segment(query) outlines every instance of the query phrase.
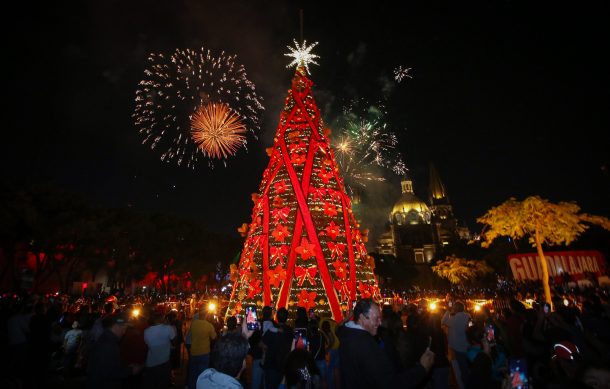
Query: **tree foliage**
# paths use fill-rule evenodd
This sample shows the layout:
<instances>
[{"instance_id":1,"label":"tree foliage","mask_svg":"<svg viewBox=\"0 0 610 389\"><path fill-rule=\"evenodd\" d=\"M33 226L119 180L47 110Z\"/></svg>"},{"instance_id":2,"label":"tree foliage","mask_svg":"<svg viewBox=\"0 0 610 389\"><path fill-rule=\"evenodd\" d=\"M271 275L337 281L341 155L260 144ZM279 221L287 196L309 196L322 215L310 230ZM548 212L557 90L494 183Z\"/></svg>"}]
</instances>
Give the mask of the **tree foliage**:
<instances>
[{"instance_id":1,"label":"tree foliage","mask_svg":"<svg viewBox=\"0 0 610 389\"><path fill-rule=\"evenodd\" d=\"M81 280L85 271L94 277L97 272L104 271L108 276L108 287L128 286L133 280L140 280L148 273L155 273L166 291L169 287L166 282L172 274L190 273L195 278L213 270L218 261L228 263L240 246L239 240L210 233L200 222L182 219L171 215L143 213L130 208L110 209L92 205L80 197L54 186L46 185L19 187L0 186L0 223L0 283L2 287L18 289L23 286L24 275L31 275L32 281L31 290L47 290L51 281L63 291L69 290L74 281ZM26 258L35 258L35 263L28 263Z\"/></svg>"},{"instance_id":2,"label":"tree foliage","mask_svg":"<svg viewBox=\"0 0 610 389\"><path fill-rule=\"evenodd\" d=\"M433 272L442 278L446 279L453 284L458 284L471 281L478 277L483 276L492 272L492 270L485 261L463 259L453 256L448 256L445 260L439 261L436 265L432 267Z\"/></svg>"},{"instance_id":3,"label":"tree foliage","mask_svg":"<svg viewBox=\"0 0 610 389\"><path fill-rule=\"evenodd\" d=\"M519 239L523 237L527 237L532 246L536 247L535 236L537 231L542 243L551 246L561 244L568 245L578 238L588 227L584 222L593 222L599 225L606 218L584 214L579 214L580 208L575 202L561 202L557 204L548 201L537 196L530 196L521 202L511 198L504 203L489 210L484 216L476 220L488 226L483 235L484 241L481 246L487 247L499 236L508 236L514 239Z\"/></svg>"},{"instance_id":4,"label":"tree foliage","mask_svg":"<svg viewBox=\"0 0 610 389\"><path fill-rule=\"evenodd\" d=\"M543 274L543 285L547 302L551 303L550 289L548 282L548 269L542 249L542 245L552 246L561 244L568 245L577 239L589 226L585 223L598 225L610 231L610 219L603 217L580 213L580 208L575 202L565 202L553 203L538 196L531 196L522 201L511 198L502 204L491 209L476 221L485 225L485 229L482 235L482 247L488 247L497 237L508 236L515 240L525 237L537 249L541 262L541 267Z\"/></svg>"}]
</instances>

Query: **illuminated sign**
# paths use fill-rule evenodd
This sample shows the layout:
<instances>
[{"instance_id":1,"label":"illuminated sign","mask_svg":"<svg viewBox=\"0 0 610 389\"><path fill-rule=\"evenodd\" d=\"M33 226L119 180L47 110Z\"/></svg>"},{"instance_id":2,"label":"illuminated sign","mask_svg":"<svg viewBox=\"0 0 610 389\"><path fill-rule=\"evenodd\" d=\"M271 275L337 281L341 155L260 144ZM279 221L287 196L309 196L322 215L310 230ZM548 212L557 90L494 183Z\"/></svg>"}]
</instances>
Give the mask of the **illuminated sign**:
<instances>
[{"instance_id":1,"label":"illuminated sign","mask_svg":"<svg viewBox=\"0 0 610 389\"><path fill-rule=\"evenodd\" d=\"M553 252L545 252L544 255L548 264L549 277L559 277L566 273L570 275L574 281L585 278L585 273L593 273L597 278L605 274L606 265L604 257L599 251L575 251ZM542 274L540 262L537 253L521 253L508 255L508 261L515 281L540 280Z\"/></svg>"}]
</instances>

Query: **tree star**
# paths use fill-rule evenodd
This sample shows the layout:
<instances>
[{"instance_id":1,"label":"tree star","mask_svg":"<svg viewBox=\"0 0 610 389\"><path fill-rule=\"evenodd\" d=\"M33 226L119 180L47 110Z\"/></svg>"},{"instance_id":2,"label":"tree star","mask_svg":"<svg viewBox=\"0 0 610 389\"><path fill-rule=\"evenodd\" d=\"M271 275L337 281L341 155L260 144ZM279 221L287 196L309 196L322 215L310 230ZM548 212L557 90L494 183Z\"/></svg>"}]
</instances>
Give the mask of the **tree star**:
<instances>
[{"instance_id":1,"label":"tree star","mask_svg":"<svg viewBox=\"0 0 610 389\"><path fill-rule=\"evenodd\" d=\"M304 66L309 74L308 64L311 63L319 65L314 59L320 56L311 53L311 51L318 43L318 41L308 46L305 40L304 40L302 45L299 45L295 38L294 43L295 47L286 46L291 52L283 55L294 58L293 61L286 67L297 66L295 67Z\"/></svg>"}]
</instances>

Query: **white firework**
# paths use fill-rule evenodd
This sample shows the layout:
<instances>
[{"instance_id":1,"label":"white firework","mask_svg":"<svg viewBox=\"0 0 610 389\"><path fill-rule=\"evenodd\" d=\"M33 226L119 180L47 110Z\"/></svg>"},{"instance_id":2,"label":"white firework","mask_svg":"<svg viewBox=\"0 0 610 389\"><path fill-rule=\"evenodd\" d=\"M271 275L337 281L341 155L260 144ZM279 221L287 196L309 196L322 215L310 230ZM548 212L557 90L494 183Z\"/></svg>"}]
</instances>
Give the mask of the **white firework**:
<instances>
[{"instance_id":1,"label":"white firework","mask_svg":"<svg viewBox=\"0 0 610 389\"><path fill-rule=\"evenodd\" d=\"M413 68L405 68L404 69L402 65L397 66L394 70L395 81L399 83L403 81L406 78L410 78L412 79L410 72Z\"/></svg>"}]
</instances>

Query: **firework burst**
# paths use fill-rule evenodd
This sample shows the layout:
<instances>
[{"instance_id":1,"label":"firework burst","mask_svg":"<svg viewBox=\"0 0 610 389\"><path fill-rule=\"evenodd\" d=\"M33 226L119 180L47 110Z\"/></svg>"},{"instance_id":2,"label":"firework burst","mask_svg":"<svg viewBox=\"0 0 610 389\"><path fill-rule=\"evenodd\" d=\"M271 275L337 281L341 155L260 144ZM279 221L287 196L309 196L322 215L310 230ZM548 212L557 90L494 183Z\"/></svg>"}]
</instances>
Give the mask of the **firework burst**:
<instances>
[{"instance_id":1,"label":"firework burst","mask_svg":"<svg viewBox=\"0 0 610 389\"><path fill-rule=\"evenodd\" d=\"M410 72L413 68L405 68L404 69L402 65L400 65L394 69L394 73L395 79L397 83L401 83L404 79L408 78L412 78Z\"/></svg>"},{"instance_id":2,"label":"firework burst","mask_svg":"<svg viewBox=\"0 0 610 389\"><path fill-rule=\"evenodd\" d=\"M367 183L385 181L384 170L389 170L398 175L404 174L406 170L401 154L397 151L398 141L397 136L388 129L388 125L384 122L385 112L381 109L370 106L364 114L357 114L353 106L345 108L342 117L337 121L337 125L340 129L339 135L332 141L338 163L349 191L353 193L356 186L366 187Z\"/></svg>"},{"instance_id":3,"label":"firework burst","mask_svg":"<svg viewBox=\"0 0 610 389\"><path fill-rule=\"evenodd\" d=\"M208 50L202 48L198 50L176 50L169 58L162 54L151 54L148 59L149 64L136 92L135 105L133 116L136 127L143 136L143 143L160 152L161 160L193 168L204 158L227 158L235 154L241 144L245 146L247 140L244 134L249 131L255 138L260 126L259 120L263 109L262 98L256 94L254 84L248 79L244 66L236 62L236 56L226 55L223 51L219 56L215 56ZM202 138L212 127L202 127L206 123L219 123L213 121L216 116L211 111L213 106L225 108L228 113L224 126L216 127L214 141ZM221 132L230 128L235 131L239 128L244 129L234 133L235 137L227 137L231 132Z\"/></svg>"},{"instance_id":4,"label":"firework burst","mask_svg":"<svg viewBox=\"0 0 610 389\"><path fill-rule=\"evenodd\" d=\"M246 138L243 134L247 131L239 116L231 111L229 107L225 104L215 104L213 103L202 106L196 111L191 120L191 133L193 140L199 149L206 155L212 158L221 159L225 159L234 154L241 145L245 144Z\"/></svg>"}]
</instances>

